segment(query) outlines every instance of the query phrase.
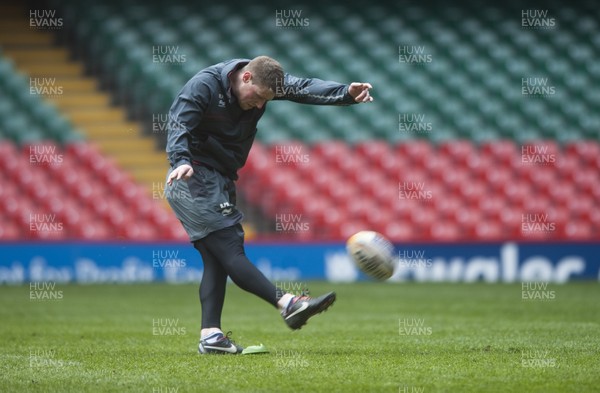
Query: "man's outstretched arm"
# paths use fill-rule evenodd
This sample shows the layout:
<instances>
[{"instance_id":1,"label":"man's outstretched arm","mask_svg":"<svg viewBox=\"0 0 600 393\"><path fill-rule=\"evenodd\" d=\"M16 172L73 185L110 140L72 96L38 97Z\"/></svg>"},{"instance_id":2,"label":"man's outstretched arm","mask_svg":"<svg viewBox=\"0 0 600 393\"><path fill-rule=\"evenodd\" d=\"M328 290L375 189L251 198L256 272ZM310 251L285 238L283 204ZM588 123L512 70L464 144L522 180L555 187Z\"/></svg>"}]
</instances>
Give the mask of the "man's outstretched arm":
<instances>
[{"instance_id":1,"label":"man's outstretched arm","mask_svg":"<svg viewBox=\"0 0 600 393\"><path fill-rule=\"evenodd\" d=\"M315 78L300 78L285 73L284 82L281 86L278 86L274 100L287 100L305 104L322 105L349 105L357 103L368 102L373 100L369 91L373 87L368 83L362 83L354 82L348 85L330 81L325 81Z\"/></svg>"}]
</instances>

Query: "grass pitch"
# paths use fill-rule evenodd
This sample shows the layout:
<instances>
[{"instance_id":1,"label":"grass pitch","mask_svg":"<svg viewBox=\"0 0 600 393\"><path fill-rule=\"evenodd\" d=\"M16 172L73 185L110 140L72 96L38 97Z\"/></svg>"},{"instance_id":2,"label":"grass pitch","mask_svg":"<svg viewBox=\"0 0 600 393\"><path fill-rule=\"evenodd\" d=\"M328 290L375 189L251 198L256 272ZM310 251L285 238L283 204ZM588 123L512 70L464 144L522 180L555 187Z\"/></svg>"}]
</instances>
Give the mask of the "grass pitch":
<instances>
[{"instance_id":1,"label":"grass pitch","mask_svg":"<svg viewBox=\"0 0 600 393\"><path fill-rule=\"evenodd\" d=\"M338 300L329 311L313 318L301 331L289 331L274 308L230 284L223 318L224 330L233 330L235 341L242 345L264 344L272 351L266 355L222 356L203 356L196 353L199 330L199 306L196 286L155 284L141 285L63 285L33 290L33 297L29 286L0 286L0 391L7 392L321 392L427 392L448 391L471 392L575 392L598 391L600 383L600 287L597 283L551 284L523 295L522 285L454 284L388 284L368 283L346 284L307 283L311 293L317 295L331 289L337 290Z\"/></svg>"}]
</instances>

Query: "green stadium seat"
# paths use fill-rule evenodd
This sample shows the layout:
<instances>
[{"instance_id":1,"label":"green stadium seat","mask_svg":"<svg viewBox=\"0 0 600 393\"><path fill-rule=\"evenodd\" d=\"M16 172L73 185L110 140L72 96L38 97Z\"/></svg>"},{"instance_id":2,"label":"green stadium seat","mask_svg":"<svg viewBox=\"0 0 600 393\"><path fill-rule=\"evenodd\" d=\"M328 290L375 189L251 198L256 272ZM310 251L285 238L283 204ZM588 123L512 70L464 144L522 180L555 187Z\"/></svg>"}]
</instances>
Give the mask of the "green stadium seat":
<instances>
[{"instance_id":1,"label":"green stadium seat","mask_svg":"<svg viewBox=\"0 0 600 393\"><path fill-rule=\"evenodd\" d=\"M431 9L421 4L374 4L362 8L355 2L339 5L322 4L320 8L302 7L303 15L310 19L310 28L288 29L276 27L274 11L279 6L273 2L245 6L243 13L237 12L238 3L221 3L208 7L188 3L160 1L123 7L115 0L89 6L72 1L55 0L56 4L69 4L68 14L76 16L76 29L98 59L116 73L115 81L121 94L133 97L131 103L137 113L164 107L185 81L203 67L227 58L270 54L279 59L290 73L342 81L365 79L373 82L376 101L369 111L352 110L349 119L367 124L366 130L351 139L370 133L373 137L404 138L428 138L434 141L471 135L478 140L513 134L512 125L532 124L527 133L536 133L541 137L562 134L558 127L576 122L586 126L577 134L591 136L598 134L590 127L593 121L579 121L600 105L598 93L588 87L600 82L600 66L593 55L600 42L597 21L574 6L565 6L561 11L560 22L565 28L538 31L521 28L519 21L520 4L514 0L507 7L491 6L482 8L471 2ZM438 134L411 136L388 131L393 118L405 105L437 119L445 124ZM162 45L177 45L188 55L185 63L177 67L148 69L144 48ZM562 94L537 104L520 93L521 77L547 76ZM308 106L295 106L285 110L285 119L307 117L314 118L322 138L343 138L343 133L335 123L321 129L321 124L328 124L329 112ZM425 64L403 64L398 61L398 45L424 46L433 61ZM282 122L282 126L292 136L314 135L303 131L303 122ZM500 116L507 112L511 114L495 130L491 130ZM273 117L279 125L282 115L275 113ZM538 127L544 118L547 128ZM230 34L241 30L244 34Z\"/></svg>"}]
</instances>

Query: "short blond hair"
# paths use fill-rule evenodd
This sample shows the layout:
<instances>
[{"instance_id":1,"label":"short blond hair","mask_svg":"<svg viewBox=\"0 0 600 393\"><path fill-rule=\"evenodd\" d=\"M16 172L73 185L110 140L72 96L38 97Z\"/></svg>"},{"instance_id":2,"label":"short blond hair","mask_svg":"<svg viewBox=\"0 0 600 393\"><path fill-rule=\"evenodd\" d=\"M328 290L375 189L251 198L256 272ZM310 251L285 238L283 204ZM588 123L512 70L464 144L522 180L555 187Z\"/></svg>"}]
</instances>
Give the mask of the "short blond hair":
<instances>
[{"instance_id":1,"label":"short blond hair","mask_svg":"<svg viewBox=\"0 0 600 393\"><path fill-rule=\"evenodd\" d=\"M274 92L278 91L283 84L284 73L281 64L275 60L267 56L258 56L253 59L246 65L246 69L252 73L253 83L263 87L268 88Z\"/></svg>"}]
</instances>

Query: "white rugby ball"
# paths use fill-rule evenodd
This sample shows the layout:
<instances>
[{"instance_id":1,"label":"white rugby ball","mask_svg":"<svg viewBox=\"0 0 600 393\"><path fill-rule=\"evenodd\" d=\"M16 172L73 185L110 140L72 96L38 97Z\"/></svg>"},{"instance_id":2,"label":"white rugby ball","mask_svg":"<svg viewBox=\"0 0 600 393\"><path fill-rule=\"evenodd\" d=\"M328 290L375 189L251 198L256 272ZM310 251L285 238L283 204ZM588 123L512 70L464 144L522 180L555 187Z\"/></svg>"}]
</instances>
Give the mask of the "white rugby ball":
<instances>
[{"instance_id":1,"label":"white rugby ball","mask_svg":"<svg viewBox=\"0 0 600 393\"><path fill-rule=\"evenodd\" d=\"M392 275L394 271L394 265L393 258L394 248L391 242L380 233L373 231L361 231L348 238L346 245L347 251L360 270L370 277L381 281L389 279Z\"/></svg>"}]
</instances>

